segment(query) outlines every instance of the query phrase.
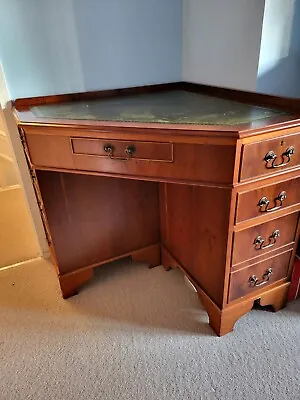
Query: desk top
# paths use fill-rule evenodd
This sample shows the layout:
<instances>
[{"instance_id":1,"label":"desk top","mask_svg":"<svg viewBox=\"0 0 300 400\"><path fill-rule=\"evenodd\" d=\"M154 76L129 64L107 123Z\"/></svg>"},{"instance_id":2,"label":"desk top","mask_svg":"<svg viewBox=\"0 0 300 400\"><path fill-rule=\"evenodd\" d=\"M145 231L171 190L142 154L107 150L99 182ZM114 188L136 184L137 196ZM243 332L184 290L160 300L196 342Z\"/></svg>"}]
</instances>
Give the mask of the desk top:
<instances>
[{"instance_id":1,"label":"desk top","mask_svg":"<svg viewBox=\"0 0 300 400\"><path fill-rule=\"evenodd\" d=\"M20 123L48 124L78 126L91 126L99 128L112 127L118 127L174 129L200 130L224 132L239 132L294 121L298 118L294 116L288 102L280 98L232 90L180 82L178 83L157 85L135 88L52 96L16 100L14 104L15 112Z\"/></svg>"},{"instance_id":2,"label":"desk top","mask_svg":"<svg viewBox=\"0 0 300 400\"><path fill-rule=\"evenodd\" d=\"M181 90L182 91L169 91L158 93L147 93L136 95L106 99L95 99L87 101L67 102L68 103L45 105L32 107L31 110L36 117L43 118L106 121L178 124L215 125L235 125L245 123L250 123L254 121L284 114L283 111L247 104L197 93L193 93Z\"/></svg>"}]
</instances>

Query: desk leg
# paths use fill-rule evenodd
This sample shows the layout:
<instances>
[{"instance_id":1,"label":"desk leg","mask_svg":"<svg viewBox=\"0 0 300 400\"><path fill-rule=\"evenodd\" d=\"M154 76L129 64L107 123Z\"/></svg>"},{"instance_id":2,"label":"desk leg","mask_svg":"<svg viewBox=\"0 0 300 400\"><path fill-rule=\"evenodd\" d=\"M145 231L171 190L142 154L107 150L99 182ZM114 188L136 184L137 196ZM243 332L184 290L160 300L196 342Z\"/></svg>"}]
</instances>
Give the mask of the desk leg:
<instances>
[{"instance_id":1,"label":"desk leg","mask_svg":"<svg viewBox=\"0 0 300 400\"><path fill-rule=\"evenodd\" d=\"M79 288L93 277L93 269L105 264L127 257L131 257L132 261L136 262L140 262L147 263L152 267L160 265L160 246L158 243L129 253L124 254L120 256L111 258L107 260L99 262L99 264L93 265L89 267L61 275L59 276L59 280L62 294L65 299L77 294Z\"/></svg>"},{"instance_id":2,"label":"desk leg","mask_svg":"<svg viewBox=\"0 0 300 400\"><path fill-rule=\"evenodd\" d=\"M257 300L261 306L271 305L274 311L277 311L281 309L285 306L289 287L289 282L278 287L271 289L265 293L261 294L258 298L251 298L233 305L229 305L221 311L202 290L198 288L197 292L200 300L209 315L209 324L218 336L222 336L232 331L236 322L244 315L248 313L252 308L255 300Z\"/></svg>"},{"instance_id":3,"label":"desk leg","mask_svg":"<svg viewBox=\"0 0 300 400\"><path fill-rule=\"evenodd\" d=\"M166 271L170 271L173 268L179 268L181 267L177 261L175 261L175 260L167 250L162 246L161 251L161 261L162 265Z\"/></svg>"},{"instance_id":4,"label":"desk leg","mask_svg":"<svg viewBox=\"0 0 300 400\"><path fill-rule=\"evenodd\" d=\"M266 306L268 305L273 306L272 307L275 312L285 307L290 284L289 282L285 284L271 290L262 295L258 301L261 306Z\"/></svg>"},{"instance_id":5,"label":"desk leg","mask_svg":"<svg viewBox=\"0 0 300 400\"><path fill-rule=\"evenodd\" d=\"M200 287L194 279L189 275L187 271L179 262L175 260L173 256L162 245L162 263L165 269L169 268L180 268L185 274L194 286L197 292L200 301L204 308L208 314L209 318L209 324L218 336L222 336L232 331L237 320L245 314L250 311L253 306L254 300L253 298L238 304L221 310Z\"/></svg>"},{"instance_id":6,"label":"desk leg","mask_svg":"<svg viewBox=\"0 0 300 400\"><path fill-rule=\"evenodd\" d=\"M64 299L66 299L74 295L78 294L78 289L85 283L91 279L92 279L93 275L93 268L88 268L86 269L72 272L68 274L59 276L59 280L62 294Z\"/></svg>"},{"instance_id":7,"label":"desk leg","mask_svg":"<svg viewBox=\"0 0 300 400\"><path fill-rule=\"evenodd\" d=\"M160 265L161 261L161 259L160 244L157 244L132 252L130 256L133 262L145 262L150 264L148 268L152 268Z\"/></svg>"},{"instance_id":8,"label":"desk leg","mask_svg":"<svg viewBox=\"0 0 300 400\"><path fill-rule=\"evenodd\" d=\"M197 290L200 300L208 314L209 318L209 324L218 336L222 336L233 331L235 323L244 315L250 311L253 307L254 299L250 299L234 306L226 308L222 310L218 308L206 294L200 289Z\"/></svg>"}]
</instances>

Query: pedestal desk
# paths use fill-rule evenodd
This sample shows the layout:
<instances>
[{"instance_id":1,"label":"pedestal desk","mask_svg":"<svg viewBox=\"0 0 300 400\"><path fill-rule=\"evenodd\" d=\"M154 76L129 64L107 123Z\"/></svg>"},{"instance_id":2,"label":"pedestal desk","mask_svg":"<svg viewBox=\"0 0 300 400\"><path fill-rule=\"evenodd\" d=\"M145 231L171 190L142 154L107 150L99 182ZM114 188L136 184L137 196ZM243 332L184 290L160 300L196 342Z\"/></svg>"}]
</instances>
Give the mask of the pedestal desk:
<instances>
[{"instance_id":1,"label":"pedestal desk","mask_svg":"<svg viewBox=\"0 0 300 400\"><path fill-rule=\"evenodd\" d=\"M252 308L255 301L263 305L271 305L276 312L285 305L299 231L300 187L300 138L299 101L187 83L175 83L97 92L51 96L15 100L13 106L51 252L64 298L75 295L79 287L92 278L94 268L114 260L130 256L133 261L144 261L154 266L179 267L193 284L209 316L209 324L219 336L232 331L235 322Z\"/></svg>"}]
</instances>

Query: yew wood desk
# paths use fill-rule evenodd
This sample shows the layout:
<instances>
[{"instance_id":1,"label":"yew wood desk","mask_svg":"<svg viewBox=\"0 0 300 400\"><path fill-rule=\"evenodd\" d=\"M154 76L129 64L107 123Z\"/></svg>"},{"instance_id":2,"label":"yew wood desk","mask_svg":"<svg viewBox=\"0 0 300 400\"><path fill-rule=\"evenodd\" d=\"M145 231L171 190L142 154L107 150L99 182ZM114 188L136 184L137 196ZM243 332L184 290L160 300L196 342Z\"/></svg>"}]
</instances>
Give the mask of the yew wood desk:
<instances>
[{"instance_id":1,"label":"yew wood desk","mask_svg":"<svg viewBox=\"0 0 300 400\"><path fill-rule=\"evenodd\" d=\"M116 90L23 99L14 101L14 109L53 259L56 266L63 297L73 296L82 284L92 278L94 268L110 261L129 256L134 260L143 261L156 265L181 268L194 285L209 316L210 325L219 336L232 331L235 321L251 309L255 301L263 305L272 305L275 311L285 305L299 230L300 188L300 137L299 102L280 98L181 82L177 83Z\"/></svg>"}]
</instances>

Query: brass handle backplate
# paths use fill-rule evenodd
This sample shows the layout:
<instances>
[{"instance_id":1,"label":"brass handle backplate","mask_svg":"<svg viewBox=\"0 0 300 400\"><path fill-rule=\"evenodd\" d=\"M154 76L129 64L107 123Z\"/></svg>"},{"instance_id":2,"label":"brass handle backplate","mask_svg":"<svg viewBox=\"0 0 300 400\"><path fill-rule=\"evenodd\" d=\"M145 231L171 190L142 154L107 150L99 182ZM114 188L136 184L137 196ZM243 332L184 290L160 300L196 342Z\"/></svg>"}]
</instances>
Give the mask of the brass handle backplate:
<instances>
[{"instance_id":1,"label":"brass handle backplate","mask_svg":"<svg viewBox=\"0 0 300 400\"><path fill-rule=\"evenodd\" d=\"M294 146L290 146L281 155L282 160L280 164L275 164L276 161L278 157L274 151L270 151L265 155L264 160L266 163L266 168L270 169L274 168L278 168L286 166L291 160L291 155L295 154L295 150Z\"/></svg>"},{"instance_id":2,"label":"brass handle backplate","mask_svg":"<svg viewBox=\"0 0 300 400\"><path fill-rule=\"evenodd\" d=\"M268 268L264 274L263 274L261 282L256 276L257 275L253 275L248 279L249 286L254 287L259 287L265 285L269 280L272 273L273 273L272 268Z\"/></svg>"},{"instance_id":3,"label":"brass handle backplate","mask_svg":"<svg viewBox=\"0 0 300 400\"><path fill-rule=\"evenodd\" d=\"M113 156L114 146L110 144L105 144L103 148L106 153L107 153L109 158L112 158Z\"/></svg>"},{"instance_id":4,"label":"brass handle backplate","mask_svg":"<svg viewBox=\"0 0 300 400\"><path fill-rule=\"evenodd\" d=\"M274 203L275 205L271 208L269 208L270 202L267 197L263 197L259 200L258 205L260 208L260 212L271 212L275 211L279 209L283 206L283 202L287 197L287 193L284 191L283 191L274 199Z\"/></svg>"},{"instance_id":5,"label":"brass handle backplate","mask_svg":"<svg viewBox=\"0 0 300 400\"><path fill-rule=\"evenodd\" d=\"M125 153L126 157L114 156L113 154L115 149L113 145L109 144L105 144L103 148L103 150L107 153L109 158L117 160L127 160L131 158L135 154L136 150L135 146L134 145L130 145L126 146L125 151Z\"/></svg>"},{"instance_id":6,"label":"brass handle backplate","mask_svg":"<svg viewBox=\"0 0 300 400\"><path fill-rule=\"evenodd\" d=\"M265 243L265 239L261 236L257 236L254 241L253 243L256 250L261 250L274 246L278 237L280 236L280 232L279 230L275 230L269 237L268 240L269 240L268 244L263 244Z\"/></svg>"},{"instance_id":7,"label":"brass handle backplate","mask_svg":"<svg viewBox=\"0 0 300 400\"><path fill-rule=\"evenodd\" d=\"M125 152L128 158L131 158L134 154L136 151L136 149L134 145L128 145L125 150Z\"/></svg>"}]
</instances>

